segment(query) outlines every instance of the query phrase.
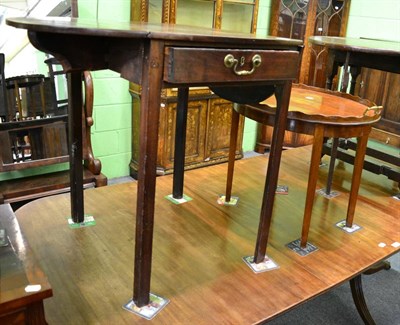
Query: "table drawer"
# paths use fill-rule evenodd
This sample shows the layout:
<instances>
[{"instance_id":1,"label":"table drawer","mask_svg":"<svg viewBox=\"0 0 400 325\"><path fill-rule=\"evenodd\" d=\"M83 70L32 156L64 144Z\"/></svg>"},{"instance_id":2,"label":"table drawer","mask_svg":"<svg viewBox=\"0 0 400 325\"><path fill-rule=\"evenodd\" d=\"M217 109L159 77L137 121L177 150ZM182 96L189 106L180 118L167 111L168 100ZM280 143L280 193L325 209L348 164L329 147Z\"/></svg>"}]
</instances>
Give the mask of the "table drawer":
<instances>
[{"instance_id":1,"label":"table drawer","mask_svg":"<svg viewBox=\"0 0 400 325\"><path fill-rule=\"evenodd\" d=\"M297 76L300 56L298 51L278 50L254 50L191 48L184 48L168 47L166 49L164 67L164 81L170 83L177 84L194 83L203 84L232 82L276 80L283 79L295 79Z\"/></svg>"}]
</instances>

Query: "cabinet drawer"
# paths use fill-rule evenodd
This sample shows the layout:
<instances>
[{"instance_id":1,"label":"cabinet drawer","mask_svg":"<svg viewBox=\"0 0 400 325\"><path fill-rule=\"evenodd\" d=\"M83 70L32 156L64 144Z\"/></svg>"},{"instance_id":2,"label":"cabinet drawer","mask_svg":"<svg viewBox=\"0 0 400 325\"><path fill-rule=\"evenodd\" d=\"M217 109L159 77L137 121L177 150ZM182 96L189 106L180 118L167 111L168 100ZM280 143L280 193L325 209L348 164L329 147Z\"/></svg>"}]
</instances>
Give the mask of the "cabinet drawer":
<instances>
[{"instance_id":1,"label":"cabinet drawer","mask_svg":"<svg viewBox=\"0 0 400 325\"><path fill-rule=\"evenodd\" d=\"M191 48L182 48L166 47L164 67L164 81L173 84L180 84L191 83L202 84L234 82L295 79L297 77L299 62L299 52L295 51L279 50L254 50Z\"/></svg>"}]
</instances>

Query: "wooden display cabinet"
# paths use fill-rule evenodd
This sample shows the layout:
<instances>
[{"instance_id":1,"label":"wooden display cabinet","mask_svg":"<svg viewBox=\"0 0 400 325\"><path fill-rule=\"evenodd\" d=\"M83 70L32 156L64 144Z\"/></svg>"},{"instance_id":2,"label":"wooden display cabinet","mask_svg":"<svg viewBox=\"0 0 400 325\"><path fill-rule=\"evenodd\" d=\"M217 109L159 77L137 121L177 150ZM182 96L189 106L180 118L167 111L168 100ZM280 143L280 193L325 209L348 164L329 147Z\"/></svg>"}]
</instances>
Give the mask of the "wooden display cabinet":
<instances>
[{"instance_id":1,"label":"wooden display cabinet","mask_svg":"<svg viewBox=\"0 0 400 325\"><path fill-rule=\"evenodd\" d=\"M256 28L258 12L258 0L225 1L227 0L206 1L184 0L179 1L173 0L133 0L131 6L131 21L137 21L186 25L214 28L239 32L255 32ZM185 170L228 161L232 103L217 97L209 88L191 88L189 94L185 164ZM157 167L157 174L162 175L173 172L173 164L175 129L175 119L177 100L177 89L169 89L163 91L161 95L162 105L161 104ZM130 84L130 92L133 98L132 133L132 158L130 164L130 175L136 179L138 170L139 142L138 128L140 108L140 88L134 84ZM245 118L241 117L236 157L242 158L242 141Z\"/></svg>"},{"instance_id":2,"label":"wooden display cabinet","mask_svg":"<svg viewBox=\"0 0 400 325\"><path fill-rule=\"evenodd\" d=\"M310 85L324 88L326 80L325 75L325 68L327 57L327 52L321 47L310 47L308 43L308 38L314 35L337 36L345 36L350 6L350 0L272 0L272 5L270 19L270 35L299 39L304 40L304 47L298 82ZM302 146L312 143L313 137L286 131L284 141L284 148L290 148ZM262 153L270 147L273 128L268 126L259 126L256 148L256 151Z\"/></svg>"},{"instance_id":3,"label":"wooden display cabinet","mask_svg":"<svg viewBox=\"0 0 400 325\"><path fill-rule=\"evenodd\" d=\"M229 139L231 120L232 103L218 97L205 87L198 89L191 89L191 97L188 104L188 110L185 154L185 169L191 169L228 161L229 145ZM159 136L158 146L157 175L163 175L173 172L174 145L175 133L175 121L177 101L177 89L168 89L162 92L161 98ZM138 132L139 128L140 100L140 91L135 87L131 87L130 92L133 99L133 120L132 127L133 131L132 135L133 139L132 144L132 156L130 167L131 176L137 178L139 151L139 136ZM241 159L242 155L242 137L244 125L244 120L241 118L239 130L240 129L237 146L236 157Z\"/></svg>"},{"instance_id":4,"label":"wooden display cabinet","mask_svg":"<svg viewBox=\"0 0 400 325\"><path fill-rule=\"evenodd\" d=\"M42 75L21 76L5 79L2 67L0 84L3 100L0 104L0 117L2 121L0 125L0 172L19 171L69 162L68 143L68 115L64 114L66 109L53 101L55 90L39 91L48 87L43 85L50 82ZM70 183L69 170L44 173L32 176L8 179L0 182L0 204L11 203L14 209L31 200L49 195L57 194L69 191ZM90 131L93 124L93 85L90 72L83 73L84 104L82 108L83 150L84 169L83 174L83 188L107 185L107 179L101 172L101 162L94 157L92 149Z\"/></svg>"}]
</instances>

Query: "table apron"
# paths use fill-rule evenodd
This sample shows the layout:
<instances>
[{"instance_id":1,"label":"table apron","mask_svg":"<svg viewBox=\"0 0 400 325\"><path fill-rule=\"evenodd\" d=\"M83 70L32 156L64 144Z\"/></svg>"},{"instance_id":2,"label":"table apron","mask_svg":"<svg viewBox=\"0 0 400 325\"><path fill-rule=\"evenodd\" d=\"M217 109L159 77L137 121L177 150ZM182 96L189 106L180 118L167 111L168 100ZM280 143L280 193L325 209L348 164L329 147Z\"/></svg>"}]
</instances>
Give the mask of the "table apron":
<instances>
[{"instance_id":1,"label":"table apron","mask_svg":"<svg viewBox=\"0 0 400 325\"><path fill-rule=\"evenodd\" d=\"M164 82L175 84L198 84L247 82L251 82L273 80L294 80L298 74L298 68L300 56L298 51L282 50L255 50L206 48L196 48L166 47L165 51L164 70ZM231 58L231 64L227 63Z\"/></svg>"}]
</instances>

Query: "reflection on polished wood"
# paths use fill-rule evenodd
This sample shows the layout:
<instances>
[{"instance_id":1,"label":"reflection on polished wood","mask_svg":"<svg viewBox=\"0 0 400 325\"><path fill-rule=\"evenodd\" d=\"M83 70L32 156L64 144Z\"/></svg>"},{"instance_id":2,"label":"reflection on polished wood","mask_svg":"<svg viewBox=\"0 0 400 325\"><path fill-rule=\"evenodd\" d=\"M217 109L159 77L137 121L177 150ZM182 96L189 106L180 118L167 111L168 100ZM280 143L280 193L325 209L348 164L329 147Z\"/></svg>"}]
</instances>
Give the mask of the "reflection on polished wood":
<instances>
[{"instance_id":1,"label":"reflection on polished wood","mask_svg":"<svg viewBox=\"0 0 400 325\"><path fill-rule=\"evenodd\" d=\"M255 275L242 260L243 256L252 254L256 237L267 162L266 155L236 162L235 193L241 199L236 207L221 206L216 203L218 196L224 192L227 165L223 164L186 172L185 193L195 200L181 205L174 205L163 197L171 191L172 175L157 178L152 286L154 292L171 300L169 304L150 323L163 324L249 324L269 319L342 283L362 272L368 267L400 250L389 245L400 240L398 230L400 226L400 202L391 198L393 182L364 171L359 194L357 222L363 229L349 235L333 225L345 217L351 178L352 166L340 162L336 167L333 188L344 193L331 201L319 196L315 202L310 239L320 250L302 258L284 246L297 238L301 227L311 147L305 147L283 152L279 184L289 185L289 194L277 196L267 254L280 265L279 269ZM145 325L150 322L121 309L131 296L135 225L131 212L135 207L136 183L130 183L85 190L85 211L94 215L97 224L92 227L70 230L66 220L70 212L69 195L63 195L36 200L21 208L16 213L22 229L48 277L54 291L54 297L45 302L46 317L50 324L70 323L79 324L120 324L126 322ZM328 168L321 168L319 185L325 184ZM388 244L384 249L377 246L382 242Z\"/></svg>"},{"instance_id":2,"label":"reflection on polished wood","mask_svg":"<svg viewBox=\"0 0 400 325\"><path fill-rule=\"evenodd\" d=\"M43 306L43 300L52 296L52 290L46 276L41 269L38 262L27 241L9 204L0 205L0 229L5 229L7 238L7 246L0 246L0 324L47 324L45 318ZM41 286L32 292L28 292L26 287L33 286Z\"/></svg>"}]
</instances>

